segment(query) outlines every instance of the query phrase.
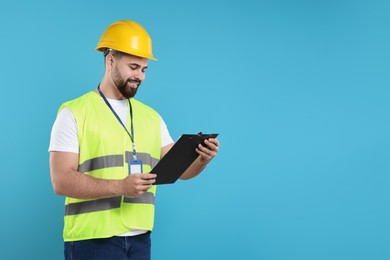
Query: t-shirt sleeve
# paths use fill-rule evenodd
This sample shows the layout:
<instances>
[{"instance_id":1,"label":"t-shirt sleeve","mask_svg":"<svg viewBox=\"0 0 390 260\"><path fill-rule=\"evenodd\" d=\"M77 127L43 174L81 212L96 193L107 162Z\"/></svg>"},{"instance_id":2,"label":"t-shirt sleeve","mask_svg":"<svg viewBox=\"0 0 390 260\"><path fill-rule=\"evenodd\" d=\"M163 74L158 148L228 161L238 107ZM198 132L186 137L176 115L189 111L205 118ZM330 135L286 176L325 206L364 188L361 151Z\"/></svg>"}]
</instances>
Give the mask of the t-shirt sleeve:
<instances>
[{"instance_id":1,"label":"t-shirt sleeve","mask_svg":"<svg viewBox=\"0 0 390 260\"><path fill-rule=\"evenodd\" d=\"M79 153L79 146L77 132L77 124L74 116L72 112L67 108L63 108L59 113L54 123L52 128L49 148L49 152L55 151Z\"/></svg>"}]
</instances>

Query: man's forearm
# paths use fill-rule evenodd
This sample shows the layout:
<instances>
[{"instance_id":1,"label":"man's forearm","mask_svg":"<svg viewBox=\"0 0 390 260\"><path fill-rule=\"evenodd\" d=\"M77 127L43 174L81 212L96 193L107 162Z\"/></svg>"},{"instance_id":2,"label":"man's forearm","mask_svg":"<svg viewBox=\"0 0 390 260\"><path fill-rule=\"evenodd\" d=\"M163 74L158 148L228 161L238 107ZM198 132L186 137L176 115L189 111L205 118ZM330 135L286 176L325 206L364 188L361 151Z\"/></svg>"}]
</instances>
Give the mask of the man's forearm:
<instances>
[{"instance_id":1,"label":"man's forearm","mask_svg":"<svg viewBox=\"0 0 390 260\"><path fill-rule=\"evenodd\" d=\"M56 194L74 198L84 199L99 198L104 198L109 197L116 196L120 195L120 180L109 180L99 179L92 176L81 173L73 170L70 170L61 174L57 175L57 179L53 180L53 189Z\"/></svg>"},{"instance_id":2,"label":"man's forearm","mask_svg":"<svg viewBox=\"0 0 390 260\"><path fill-rule=\"evenodd\" d=\"M203 171L207 164L201 162L200 157L199 155L197 158L187 169L180 177L180 179L185 180L190 179L196 177L199 173Z\"/></svg>"}]
</instances>

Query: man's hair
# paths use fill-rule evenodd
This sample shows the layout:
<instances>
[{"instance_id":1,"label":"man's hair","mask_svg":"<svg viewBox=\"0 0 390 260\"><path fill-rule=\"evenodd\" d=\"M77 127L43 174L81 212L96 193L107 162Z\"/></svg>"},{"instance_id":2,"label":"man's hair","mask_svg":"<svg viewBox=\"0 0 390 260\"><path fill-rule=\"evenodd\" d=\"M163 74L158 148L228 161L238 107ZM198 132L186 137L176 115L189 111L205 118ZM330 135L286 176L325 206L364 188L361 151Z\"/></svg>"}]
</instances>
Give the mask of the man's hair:
<instances>
[{"instance_id":1,"label":"man's hair","mask_svg":"<svg viewBox=\"0 0 390 260\"><path fill-rule=\"evenodd\" d=\"M104 56L104 60L105 60L107 55L110 54L112 54L116 59L120 59L123 55L124 53L121 52L113 49L108 48L103 52Z\"/></svg>"}]
</instances>

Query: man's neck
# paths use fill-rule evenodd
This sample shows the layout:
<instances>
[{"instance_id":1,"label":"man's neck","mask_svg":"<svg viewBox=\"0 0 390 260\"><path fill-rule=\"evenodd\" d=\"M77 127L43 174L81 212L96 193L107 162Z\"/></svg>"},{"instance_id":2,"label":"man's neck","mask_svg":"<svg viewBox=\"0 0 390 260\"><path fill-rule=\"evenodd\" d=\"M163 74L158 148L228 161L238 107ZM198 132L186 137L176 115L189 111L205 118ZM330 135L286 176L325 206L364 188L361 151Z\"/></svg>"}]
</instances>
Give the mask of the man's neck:
<instances>
[{"instance_id":1,"label":"man's neck","mask_svg":"<svg viewBox=\"0 0 390 260\"><path fill-rule=\"evenodd\" d=\"M126 99L126 98L122 96L122 95L112 82L108 82L104 77L102 81L100 84L100 89L102 93L103 93L105 97L111 99L122 100Z\"/></svg>"}]
</instances>

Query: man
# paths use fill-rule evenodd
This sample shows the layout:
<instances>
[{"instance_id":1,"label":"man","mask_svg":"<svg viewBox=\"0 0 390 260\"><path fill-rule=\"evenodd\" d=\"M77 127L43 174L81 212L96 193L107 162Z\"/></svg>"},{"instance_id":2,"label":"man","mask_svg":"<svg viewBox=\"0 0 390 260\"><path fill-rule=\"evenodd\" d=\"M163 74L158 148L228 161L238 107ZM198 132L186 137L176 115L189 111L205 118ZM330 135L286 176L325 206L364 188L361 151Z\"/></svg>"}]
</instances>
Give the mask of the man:
<instances>
[{"instance_id":1,"label":"man","mask_svg":"<svg viewBox=\"0 0 390 260\"><path fill-rule=\"evenodd\" d=\"M162 118L155 110L133 98L145 77L149 59L155 60L152 51L152 43L149 35L142 26L133 21L125 20L111 24L103 34L96 49L104 53L105 71L103 78L97 89L66 103L61 106L52 130L50 145L50 169L53 188L56 194L66 196L64 224L65 259L150 259L150 235L154 221L155 174L150 173L151 169L173 146L173 141ZM199 156L180 178L189 179L199 174L218 151L219 143L217 139L211 138L205 141L206 146L199 145L196 149ZM142 160L143 173L134 166Z\"/></svg>"}]
</instances>

